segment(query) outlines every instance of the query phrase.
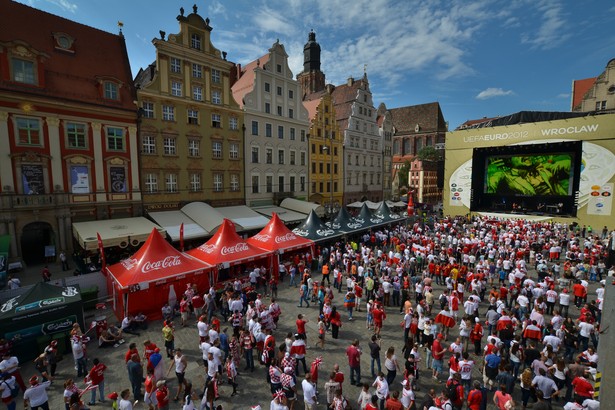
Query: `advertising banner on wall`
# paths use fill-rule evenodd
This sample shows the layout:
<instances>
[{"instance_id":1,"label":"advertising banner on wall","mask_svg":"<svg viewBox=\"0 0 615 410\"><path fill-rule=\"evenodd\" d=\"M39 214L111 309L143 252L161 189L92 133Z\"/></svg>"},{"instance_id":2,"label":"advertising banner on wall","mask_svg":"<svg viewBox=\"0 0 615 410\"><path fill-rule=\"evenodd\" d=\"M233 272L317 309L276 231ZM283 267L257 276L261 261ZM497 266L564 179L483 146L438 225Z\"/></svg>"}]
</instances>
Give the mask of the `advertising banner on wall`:
<instances>
[{"instance_id":1,"label":"advertising banner on wall","mask_svg":"<svg viewBox=\"0 0 615 410\"><path fill-rule=\"evenodd\" d=\"M72 194L86 194L90 192L89 175L88 166L79 165L77 166L70 166L71 189Z\"/></svg>"}]
</instances>

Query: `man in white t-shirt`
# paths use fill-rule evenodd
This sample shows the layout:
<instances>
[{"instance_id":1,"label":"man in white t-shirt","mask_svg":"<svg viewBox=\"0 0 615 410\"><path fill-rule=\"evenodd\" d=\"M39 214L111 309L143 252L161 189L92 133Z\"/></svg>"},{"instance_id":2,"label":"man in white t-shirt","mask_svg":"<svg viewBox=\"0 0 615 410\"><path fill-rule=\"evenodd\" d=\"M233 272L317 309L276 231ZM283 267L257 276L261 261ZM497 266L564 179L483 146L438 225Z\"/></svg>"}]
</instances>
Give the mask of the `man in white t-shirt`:
<instances>
[{"instance_id":1,"label":"man in white t-shirt","mask_svg":"<svg viewBox=\"0 0 615 410\"><path fill-rule=\"evenodd\" d=\"M470 391L472 386L472 372L475 365L474 361L470 359L468 352L464 352L462 356L463 358L459 363L459 373L461 377L461 382L464 388L464 391Z\"/></svg>"},{"instance_id":2,"label":"man in white t-shirt","mask_svg":"<svg viewBox=\"0 0 615 410\"><path fill-rule=\"evenodd\" d=\"M568 289L565 288L559 295L559 300L560 308L562 316L567 317L568 317L568 312L570 304L570 294L568 293Z\"/></svg>"},{"instance_id":3,"label":"man in white t-shirt","mask_svg":"<svg viewBox=\"0 0 615 410\"><path fill-rule=\"evenodd\" d=\"M302 387L304 398L304 402L305 410L315 410L317 405L316 396L316 391L314 385L311 380L311 373L306 373L305 378L302 382Z\"/></svg>"},{"instance_id":4,"label":"man in white t-shirt","mask_svg":"<svg viewBox=\"0 0 615 410\"><path fill-rule=\"evenodd\" d=\"M35 408L48 409L48 400L47 389L51 385L51 381L47 381L39 384L38 376L34 376L30 378L30 387L26 389L23 396L24 400L24 407L30 406L31 408Z\"/></svg>"}]
</instances>

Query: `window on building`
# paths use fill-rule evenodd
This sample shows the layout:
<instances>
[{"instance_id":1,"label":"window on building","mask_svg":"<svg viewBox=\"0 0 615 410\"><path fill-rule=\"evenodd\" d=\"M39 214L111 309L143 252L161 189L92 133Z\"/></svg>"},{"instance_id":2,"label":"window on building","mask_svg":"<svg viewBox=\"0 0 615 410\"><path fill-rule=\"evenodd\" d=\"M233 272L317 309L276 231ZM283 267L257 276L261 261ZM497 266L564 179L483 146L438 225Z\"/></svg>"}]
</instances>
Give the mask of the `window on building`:
<instances>
[{"instance_id":1,"label":"window on building","mask_svg":"<svg viewBox=\"0 0 615 410\"><path fill-rule=\"evenodd\" d=\"M37 82L35 72L35 66L34 62L17 58L13 58L11 62L12 62L12 77L13 81L28 84L36 84Z\"/></svg>"},{"instance_id":2,"label":"window on building","mask_svg":"<svg viewBox=\"0 0 615 410\"><path fill-rule=\"evenodd\" d=\"M316 182L312 182L312 192L316 192Z\"/></svg>"},{"instance_id":3,"label":"window on building","mask_svg":"<svg viewBox=\"0 0 615 410\"><path fill-rule=\"evenodd\" d=\"M176 142L177 142L175 137L164 137L163 140L163 151L164 155L173 155L171 156L177 155L177 153Z\"/></svg>"},{"instance_id":4,"label":"window on building","mask_svg":"<svg viewBox=\"0 0 615 410\"><path fill-rule=\"evenodd\" d=\"M105 83L104 81L104 97L105 99L114 100L119 100L119 94L118 85L115 83L110 81L106 81Z\"/></svg>"},{"instance_id":5,"label":"window on building","mask_svg":"<svg viewBox=\"0 0 615 410\"><path fill-rule=\"evenodd\" d=\"M222 192L223 190L223 174L221 173L214 173L213 176L213 191L216 192Z\"/></svg>"},{"instance_id":6,"label":"window on building","mask_svg":"<svg viewBox=\"0 0 615 410\"><path fill-rule=\"evenodd\" d=\"M212 67L211 71L211 75L212 83L216 84L220 84L221 82L221 71L217 69L213 69Z\"/></svg>"},{"instance_id":7,"label":"window on building","mask_svg":"<svg viewBox=\"0 0 615 410\"><path fill-rule=\"evenodd\" d=\"M213 141L212 144L212 157L215 159L222 159L222 142L220 141Z\"/></svg>"},{"instance_id":8,"label":"window on building","mask_svg":"<svg viewBox=\"0 0 615 410\"><path fill-rule=\"evenodd\" d=\"M165 177L166 192L169 193L177 193L178 191L178 179L177 174L172 173L168 173Z\"/></svg>"},{"instance_id":9,"label":"window on building","mask_svg":"<svg viewBox=\"0 0 615 410\"><path fill-rule=\"evenodd\" d=\"M239 174L230 174L230 190L234 192L240 191L239 190L239 185L240 187L239 178Z\"/></svg>"},{"instance_id":10,"label":"window on building","mask_svg":"<svg viewBox=\"0 0 615 410\"><path fill-rule=\"evenodd\" d=\"M252 147L251 154L252 163L259 163L259 148L257 147Z\"/></svg>"},{"instance_id":11,"label":"window on building","mask_svg":"<svg viewBox=\"0 0 615 410\"><path fill-rule=\"evenodd\" d=\"M334 175L338 175L338 165L336 162L333 167L333 169Z\"/></svg>"},{"instance_id":12,"label":"window on building","mask_svg":"<svg viewBox=\"0 0 615 410\"><path fill-rule=\"evenodd\" d=\"M411 140L408 138L407 138L403 140L403 151L402 155L407 155L412 154L412 149Z\"/></svg>"},{"instance_id":13,"label":"window on building","mask_svg":"<svg viewBox=\"0 0 615 410\"><path fill-rule=\"evenodd\" d=\"M148 193L156 193L158 190L158 180L157 175L152 173L149 173L145 175L145 191Z\"/></svg>"},{"instance_id":14,"label":"window on building","mask_svg":"<svg viewBox=\"0 0 615 410\"><path fill-rule=\"evenodd\" d=\"M284 137L284 127L280 125L279 127L278 125L278 137L279 139L283 139Z\"/></svg>"},{"instance_id":15,"label":"window on building","mask_svg":"<svg viewBox=\"0 0 615 410\"><path fill-rule=\"evenodd\" d=\"M142 146L142 153L145 154L156 154L156 140L154 136L149 135L145 135L144 137L143 135Z\"/></svg>"},{"instance_id":16,"label":"window on building","mask_svg":"<svg viewBox=\"0 0 615 410\"><path fill-rule=\"evenodd\" d=\"M238 118L233 116L232 116L230 117L229 118L229 129L234 130L238 130Z\"/></svg>"},{"instance_id":17,"label":"window on building","mask_svg":"<svg viewBox=\"0 0 615 410\"><path fill-rule=\"evenodd\" d=\"M181 97L182 95L182 83L179 81L171 81L171 94L174 96Z\"/></svg>"},{"instance_id":18,"label":"window on building","mask_svg":"<svg viewBox=\"0 0 615 410\"><path fill-rule=\"evenodd\" d=\"M314 144L311 144L311 148L312 154L315 154L316 152L316 144L312 143Z\"/></svg>"},{"instance_id":19,"label":"window on building","mask_svg":"<svg viewBox=\"0 0 615 410\"><path fill-rule=\"evenodd\" d=\"M276 69L277 73L281 73L282 71L282 66L281 64L277 64L276 67Z\"/></svg>"},{"instance_id":20,"label":"window on building","mask_svg":"<svg viewBox=\"0 0 615 410\"><path fill-rule=\"evenodd\" d=\"M30 145L39 146L41 145L40 132L40 123L38 119L28 118L17 118L16 123L18 131L18 136L17 145Z\"/></svg>"},{"instance_id":21,"label":"window on building","mask_svg":"<svg viewBox=\"0 0 615 410\"><path fill-rule=\"evenodd\" d=\"M272 160L273 150L272 148L266 148L266 164L272 164Z\"/></svg>"},{"instance_id":22,"label":"window on building","mask_svg":"<svg viewBox=\"0 0 615 410\"><path fill-rule=\"evenodd\" d=\"M279 86L277 88L277 94L278 96L282 96L282 88L283 87Z\"/></svg>"},{"instance_id":23,"label":"window on building","mask_svg":"<svg viewBox=\"0 0 615 410\"><path fill-rule=\"evenodd\" d=\"M187 113L188 115L188 122L189 124L198 125L199 121L199 114L198 110L188 109Z\"/></svg>"},{"instance_id":24,"label":"window on building","mask_svg":"<svg viewBox=\"0 0 615 410\"><path fill-rule=\"evenodd\" d=\"M252 124L252 135L258 135L259 131L259 125L258 121L254 121L253 119Z\"/></svg>"},{"instance_id":25,"label":"window on building","mask_svg":"<svg viewBox=\"0 0 615 410\"><path fill-rule=\"evenodd\" d=\"M142 107L142 117L145 118L155 118L154 111L154 103L150 102L143 102Z\"/></svg>"},{"instance_id":26,"label":"window on building","mask_svg":"<svg viewBox=\"0 0 615 410\"><path fill-rule=\"evenodd\" d=\"M66 130L68 143L68 147L74 149L87 149L87 143L86 126L85 124L68 122L66 125Z\"/></svg>"},{"instance_id":27,"label":"window on building","mask_svg":"<svg viewBox=\"0 0 615 410\"><path fill-rule=\"evenodd\" d=\"M174 107L169 105L163 105L162 108L162 119L165 121L174 121Z\"/></svg>"},{"instance_id":28,"label":"window on building","mask_svg":"<svg viewBox=\"0 0 615 410\"><path fill-rule=\"evenodd\" d=\"M233 160L239 159L239 144L237 143L229 143L229 158Z\"/></svg>"},{"instance_id":29,"label":"window on building","mask_svg":"<svg viewBox=\"0 0 615 410\"><path fill-rule=\"evenodd\" d=\"M222 128L221 114L212 114L212 128Z\"/></svg>"},{"instance_id":30,"label":"window on building","mask_svg":"<svg viewBox=\"0 0 615 410\"><path fill-rule=\"evenodd\" d=\"M201 50L201 36L197 34L192 34L191 37L191 48L199 50Z\"/></svg>"},{"instance_id":31,"label":"window on building","mask_svg":"<svg viewBox=\"0 0 615 410\"><path fill-rule=\"evenodd\" d=\"M331 165L332 164L328 163L326 165L327 174L331 174Z\"/></svg>"},{"instance_id":32,"label":"window on building","mask_svg":"<svg viewBox=\"0 0 615 410\"><path fill-rule=\"evenodd\" d=\"M348 175L347 178L347 182L346 182L348 186L351 186L352 184L352 180L351 175Z\"/></svg>"},{"instance_id":33,"label":"window on building","mask_svg":"<svg viewBox=\"0 0 615 410\"><path fill-rule=\"evenodd\" d=\"M201 190L201 174L199 173L191 173L189 179L190 177L190 191L193 192L200 192Z\"/></svg>"},{"instance_id":34,"label":"window on building","mask_svg":"<svg viewBox=\"0 0 615 410\"><path fill-rule=\"evenodd\" d=\"M295 140L296 130L295 128L290 128L290 132L289 136L290 140Z\"/></svg>"},{"instance_id":35,"label":"window on building","mask_svg":"<svg viewBox=\"0 0 615 410\"><path fill-rule=\"evenodd\" d=\"M285 192L285 177L283 176L278 176L278 192Z\"/></svg>"},{"instance_id":36,"label":"window on building","mask_svg":"<svg viewBox=\"0 0 615 410\"><path fill-rule=\"evenodd\" d=\"M193 63L192 66L192 77L197 78L202 78L202 66L199 64Z\"/></svg>"},{"instance_id":37,"label":"window on building","mask_svg":"<svg viewBox=\"0 0 615 410\"><path fill-rule=\"evenodd\" d=\"M122 128L112 127L107 127L107 149L110 151L122 151L125 149L124 140L124 133Z\"/></svg>"},{"instance_id":38,"label":"window on building","mask_svg":"<svg viewBox=\"0 0 615 410\"><path fill-rule=\"evenodd\" d=\"M296 165L296 151L292 150L290 152L290 159L289 161L290 165Z\"/></svg>"},{"instance_id":39,"label":"window on building","mask_svg":"<svg viewBox=\"0 0 615 410\"><path fill-rule=\"evenodd\" d=\"M305 176L300 176L300 191L303 192L305 191L305 186L306 180Z\"/></svg>"},{"instance_id":40,"label":"window on building","mask_svg":"<svg viewBox=\"0 0 615 410\"><path fill-rule=\"evenodd\" d=\"M294 91L292 90L288 90L288 98L290 99L294 99Z\"/></svg>"},{"instance_id":41,"label":"window on building","mask_svg":"<svg viewBox=\"0 0 615 410\"><path fill-rule=\"evenodd\" d=\"M213 90L212 93L212 103L215 104L220 105L222 102L221 91L217 90Z\"/></svg>"},{"instance_id":42,"label":"window on building","mask_svg":"<svg viewBox=\"0 0 615 410\"><path fill-rule=\"evenodd\" d=\"M189 139L188 142L188 153L190 157L199 157L200 155L200 140L196 139Z\"/></svg>"},{"instance_id":43,"label":"window on building","mask_svg":"<svg viewBox=\"0 0 615 410\"><path fill-rule=\"evenodd\" d=\"M271 104L267 102L265 104L265 113L269 114L270 112L271 114Z\"/></svg>"},{"instance_id":44,"label":"window on building","mask_svg":"<svg viewBox=\"0 0 615 410\"><path fill-rule=\"evenodd\" d=\"M269 175L267 175L266 178L266 192L269 193L273 192L273 176Z\"/></svg>"},{"instance_id":45,"label":"window on building","mask_svg":"<svg viewBox=\"0 0 615 410\"><path fill-rule=\"evenodd\" d=\"M290 176L289 179L289 192L295 192L295 176Z\"/></svg>"},{"instance_id":46,"label":"window on building","mask_svg":"<svg viewBox=\"0 0 615 410\"><path fill-rule=\"evenodd\" d=\"M324 165L321 161L321 163L319 163L319 173L322 174L323 174L324 170Z\"/></svg>"},{"instance_id":47,"label":"window on building","mask_svg":"<svg viewBox=\"0 0 615 410\"><path fill-rule=\"evenodd\" d=\"M177 58L171 57L170 62L170 69L172 73L181 73L181 60Z\"/></svg>"},{"instance_id":48,"label":"window on building","mask_svg":"<svg viewBox=\"0 0 615 410\"><path fill-rule=\"evenodd\" d=\"M300 164L301 166L305 166L306 164L306 152L303 152L303 150L300 154Z\"/></svg>"},{"instance_id":49,"label":"window on building","mask_svg":"<svg viewBox=\"0 0 615 410\"><path fill-rule=\"evenodd\" d=\"M326 186L326 192L331 192L331 182L329 181L327 181Z\"/></svg>"},{"instance_id":50,"label":"window on building","mask_svg":"<svg viewBox=\"0 0 615 410\"><path fill-rule=\"evenodd\" d=\"M272 136L272 125L268 123L266 125L266 135L264 136L271 138Z\"/></svg>"},{"instance_id":51,"label":"window on building","mask_svg":"<svg viewBox=\"0 0 615 410\"><path fill-rule=\"evenodd\" d=\"M605 110L606 110L606 105L607 101L596 101L596 111Z\"/></svg>"},{"instance_id":52,"label":"window on building","mask_svg":"<svg viewBox=\"0 0 615 410\"><path fill-rule=\"evenodd\" d=\"M203 88L200 86L193 86L192 89L193 92L192 93L193 99L196 101L202 101L203 99Z\"/></svg>"},{"instance_id":53,"label":"window on building","mask_svg":"<svg viewBox=\"0 0 615 410\"><path fill-rule=\"evenodd\" d=\"M255 194L259 193L259 176L257 175L252 175L252 193Z\"/></svg>"},{"instance_id":54,"label":"window on building","mask_svg":"<svg viewBox=\"0 0 615 410\"><path fill-rule=\"evenodd\" d=\"M319 184L319 192L323 193L324 191L324 184L325 183L321 182Z\"/></svg>"},{"instance_id":55,"label":"window on building","mask_svg":"<svg viewBox=\"0 0 615 410\"><path fill-rule=\"evenodd\" d=\"M282 116L283 115L282 110L282 106L277 106L277 114L278 116Z\"/></svg>"},{"instance_id":56,"label":"window on building","mask_svg":"<svg viewBox=\"0 0 615 410\"><path fill-rule=\"evenodd\" d=\"M293 109L289 109L288 112L288 117L290 118L294 118L294 111Z\"/></svg>"},{"instance_id":57,"label":"window on building","mask_svg":"<svg viewBox=\"0 0 615 410\"><path fill-rule=\"evenodd\" d=\"M314 162L312 162L312 173L315 174L316 172L316 163Z\"/></svg>"},{"instance_id":58,"label":"window on building","mask_svg":"<svg viewBox=\"0 0 615 410\"><path fill-rule=\"evenodd\" d=\"M265 92L269 93L270 91L270 83L266 82L265 81L264 88Z\"/></svg>"},{"instance_id":59,"label":"window on building","mask_svg":"<svg viewBox=\"0 0 615 410\"><path fill-rule=\"evenodd\" d=\"M284 150L278 150L278 164L282 165L283 163L284 165L285 156L285 154Z\"/></svg>"},{"instance_id":60,"label":"window on building","mask_svg":"<svg viewBox=\"0 0 615 410\"><path fill-rule=\"evenodd\" d=\"M300 140L301 142L305 142L306 138L306 132L305 130L301 130L301 136Z\"/></svg>"}]
</instances>

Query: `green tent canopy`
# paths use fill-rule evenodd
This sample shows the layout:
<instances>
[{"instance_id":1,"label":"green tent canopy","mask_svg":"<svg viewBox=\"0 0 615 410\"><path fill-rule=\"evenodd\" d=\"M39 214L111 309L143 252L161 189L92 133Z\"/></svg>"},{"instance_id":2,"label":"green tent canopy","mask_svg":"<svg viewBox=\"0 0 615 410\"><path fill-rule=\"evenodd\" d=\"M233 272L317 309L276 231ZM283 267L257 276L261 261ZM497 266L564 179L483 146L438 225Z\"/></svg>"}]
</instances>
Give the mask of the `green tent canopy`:
<instances>
[{"instance_id":1,"label":"green tent canopy","mask_svg":"<svg viewBox=\"0 0 615 410\"><path fill-rule=\"evenodd\" d=\"M6 285L7 279L7 275L9 263L9 257L10 239L11 239L10 235L0 235L0 289Z\"/></svg>"},{"instance_id":2,"label":"green tent canopy","mask_svg":"<svg viewBox=\"0 0 615 410\"><path fill-rule=\"evenodd\" d=\"M37 356L52 338L61 341L61 347L68 348L68 335L74 323L78 323L84 328L84 321L83 306L79 287L76 285L61 287L42 282L34 285L31 289L4 302L0 307L0 336L7 340L12 340L14 353L23 361Z\"/></svg>"}]
</instances>

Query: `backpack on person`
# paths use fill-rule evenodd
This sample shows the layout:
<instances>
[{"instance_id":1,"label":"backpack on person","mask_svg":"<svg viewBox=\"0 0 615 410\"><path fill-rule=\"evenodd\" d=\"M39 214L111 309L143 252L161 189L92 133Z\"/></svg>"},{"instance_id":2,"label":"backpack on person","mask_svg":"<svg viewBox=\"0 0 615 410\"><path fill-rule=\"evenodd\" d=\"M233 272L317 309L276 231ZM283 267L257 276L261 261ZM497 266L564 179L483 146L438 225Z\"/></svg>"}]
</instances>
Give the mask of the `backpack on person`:
<instances>
[{"instance_id":1,"label":"backpack on person","mask_svg":"<svg viewBox=\"0 0 615 410\"><path fill-rule=\"evenodd\" d=\"M451 380L446 386L447 394L448 392L448 397L451 402L452 403L456 402L458 397L458 393L457 388L459 384Z\"/></svg>"}]
</instances>

